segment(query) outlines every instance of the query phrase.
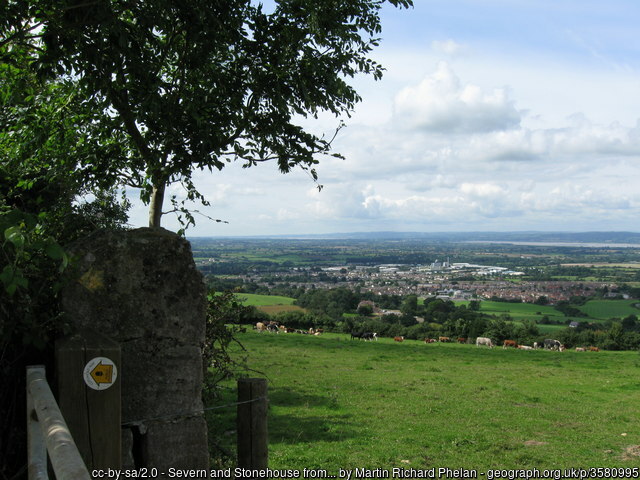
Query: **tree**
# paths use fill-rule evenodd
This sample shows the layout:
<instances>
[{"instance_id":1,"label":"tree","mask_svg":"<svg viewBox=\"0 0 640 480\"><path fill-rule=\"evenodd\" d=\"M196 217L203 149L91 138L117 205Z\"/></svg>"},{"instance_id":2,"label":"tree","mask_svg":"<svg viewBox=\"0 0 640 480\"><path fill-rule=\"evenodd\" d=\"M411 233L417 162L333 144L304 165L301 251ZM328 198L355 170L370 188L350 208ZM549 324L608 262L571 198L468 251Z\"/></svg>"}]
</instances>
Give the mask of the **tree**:
<instances>
[{"instance_id":1,"label":"tree","mask_svg":"<svg viewBox=\"0 0 640 480\"><path fill-rule=\"evenodd\" d=\"M363 316L367 317L372 315L374 310L373 311L373 306L370 304L361 304L357 309L357 314Z\"/></svg>"},{"instance_id":2,"label":"tree","mask_svg":"<svg viewBox=\"0 0 640 480\"><path fill-rule=\"evenodd\" d=\"M534 304L539 305L547 305L549 304L549 300L547 296L541 295L543 296L539 296L534 302Z\"/></svg>"},{"instance_id":3,"label":"tree","mask_svg":"<svg viewBox=\"0 0 640 480\"><path fill-rule=\"evenodd\" d=\"M410 294L405 297L400 308L403 315L408 316L412 318L417 314L418 304L418 297L414 294Z\"/></svg>"},{"instance_id":4,"label":"tree","mask_svg":"<svg viewBox=\"0 0 640 480\"><path fill-rule=\"evenodd\" d=\"M624 337L625 333L621 322L613 322L608 332L607 336L610 343L608 346L609 349L617 350L621 350L624 342Z\"/></svg>"},{"instance_id":5,"label":"tree","mask_svg":"<svg viewBox=\"0 0 640 480\"><path fill-rule=\"evenodd\" d=\"M88 143L113 146L113 155L78 155L71 158L76 170L98 175L110 185L119 184L141 188L141 199L150 205L149 226L160 226L166 185L178 181L185 187L187 199L206 201L192 182L193 170L220 170L237 159L245 168L273 160L283 174L298 166L318 180L314 167L323 155L341 156L331 150L332 137L320 137L301 128L299 119L325 112L348 115L361 98L346 79L363 72L379 80L384 69L367 55L379 43L381 0L278 0L272 13L250 0L150 0L142 2L107 0L30 1L10 0L0 7L0 45L3 63L28 58L21 66L34 75L66 86L83 115L69 117ZM173 197L173 210L185 214L186 223L193 223L193 216ZM394 7L412 7L412 0L388 0Z\"/></svg>"}]
</instances>

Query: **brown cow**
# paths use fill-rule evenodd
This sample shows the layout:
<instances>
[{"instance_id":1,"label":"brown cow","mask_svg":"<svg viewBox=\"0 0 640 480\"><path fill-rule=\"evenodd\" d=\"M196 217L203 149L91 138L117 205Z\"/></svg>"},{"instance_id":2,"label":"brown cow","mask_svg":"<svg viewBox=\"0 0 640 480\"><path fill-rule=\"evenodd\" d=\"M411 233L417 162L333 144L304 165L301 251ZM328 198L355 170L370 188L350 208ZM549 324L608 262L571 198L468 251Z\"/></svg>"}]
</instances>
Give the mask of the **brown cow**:
<instances>
[{"instance_id":1,"label":"brown cow","mask_svg":"<svg viewBox=\"0 0 640 480\"><path fill-rule=\"evenodd\" d=\"M517 344L516 341L512 340L504 340L503 344L503 348L512 347L517 348Z\"/></svg>"},{"instance_id":2,"label":"brown cow","mask_svg":"<svg viewBox=\"0 0 640 480\"><path fill-rule=\"evenodd\" d=\"M466 343L466 338L460 337L458 337L457 340L458 343L462 344Z\"/></svg>"},{"instance_id":3,"label":"brown cow","mask_svg":"<svg viewBox=\"0 0 640 480\"><path fill-rule=\"evenodd\" d=\"M595 352L599 352L599 348L594 346L590 346L589 349L589 351Z\"/></svg>"},{"instance_id":4,"label":"brown cow","mask_svg":"<svg viewBox=\"0 0 640 480\"><path fill-rule=\"evenodd\" d=\"M404 337L402 336L395 336L394 339L395 342L402 342L404 341Z\"/></svg>"},{"instance_id":5,"label":"brown cow","mask_svg":"<svg viewBox=\"0 0 640 480\"><path fill-rule=\"evenodd\" d=\"M449 342L452 340L448 337L442 336L439 337L439 342Z\"/></svg>"}]
</instances>

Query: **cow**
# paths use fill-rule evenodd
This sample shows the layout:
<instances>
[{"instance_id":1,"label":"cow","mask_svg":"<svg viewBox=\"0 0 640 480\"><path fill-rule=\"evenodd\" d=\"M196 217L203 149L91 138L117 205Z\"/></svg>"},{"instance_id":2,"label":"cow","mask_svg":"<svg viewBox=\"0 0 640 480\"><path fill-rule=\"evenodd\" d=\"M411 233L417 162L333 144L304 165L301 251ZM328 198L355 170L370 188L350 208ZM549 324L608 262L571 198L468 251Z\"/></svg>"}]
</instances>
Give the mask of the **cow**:
<instances>
[{"instance_id":1,"label":"cow","mask_svg":"<svg viewBox=\"0 0 640 480\"><path fill-rule=\"evenodd\" d=\"M377 341L378 337L376 332L366 332L362 334L362 339L372 341L374 340Z\"/></svg>"},{"instance_id":2,"label":"cow","mask_svg":"<svg viewBox=\"0 0 640 480\"><path fill-rule=\"evenodd\" d=\"M583 347L576 347L575 350L577 352L584 352L587 350Z\"/></svg>"},{"instance_id":3,"label":"cow","mask_svg":"<svg viewBox=\"0 0 640 480\"><path fill-rule=\"evenodd\" d=\"M523 350L533 350L534 348L535 347L523 345L517 345L517 348Z\"/></svg>"},{"instance_id":4,"label":"cow","mask_svg":"<svg viewBox=\"0 0 640 480\"><path fill-rule=\"evenodd\" d=\"M442 336L439 337L439 342L449 342L451 341L450 337Z\"/></svg>"},{"instance_id":5,"label":"cow","mask_svg":"<svg viewBox=\"0 0 640 480\"><path fill-rule=\"evenodd\" d=\"M457 341L459 344L463 344L466 343L466 338L460 337L459 338L458 336Z\"/></svg>"},{"instance_id":6,"label":"cow","mask_svg":"<svg viewBox=\"0 0 640 480\"><path fill-rule=\"evenodd\" d=\"M553 350L557 351L559 350L561 351L565 349L564 348L560 341L552 339L545 339L544 342L544 349L547 350ZM561 349L562 346L562 350Z\"/></svg>"},{"instance_id":7,"label":"cow","mask_svg":"<svg viewBox=\"0 0 640 480\"><path fill-rule=\"evenodd\" d=\"M539 347L539 346L538 342L534 342L533 347L534 349L538 349Z\"/></svg>"},{"instance_id":8,"label":"cow","mask_svg":"<svg viewBox=\"0 0 640 480\"><path fill-rule=\"evenodd\" d=\"M259 323L256 323L256 327L257 331L261 333L262 332L266 330L267 328L265 324L261 322L257 322Z\"/></svg>"},{"instance_id":9,"label":"cow","mask_svg":"<svg viewBox=\"0 0 640 480\"><path fill-rule=\"evenodd\" d=\"M351 332L351 340L355 339L353 338L362 339L363 332Z\"/></svg>"},{"instance_id":10,"label":"cow","mask_svg":"<svg viewBox=\"0 0 640 480\"><path fill-rule=\"evenodd\" d=\"M476 346L478 347L482 345L488 346L489 348L493 348L494 345L493 344L490 338L484 337L477 337L476 342Z\"/></svg>"},{"instance_id":11,"label":"cow","mask_svg":"<svg viewBox=\"0 0 640 480\"><path fill-rule=\"evenodd\" d=\"M517 345L516 341L512 340L504 340L503 343L503 349L506 348L511 347L516 348L517 346Z\"/></svg>"},{"instance_id":12,"label":"cow","mask_svg":"<svg viewBox=\"0 0 640 480\"><path fill-rule=\"evenodd\" d=\"M270 322L266 327L269 332L275 333L279 333L279 329L278 325L274 322Z\"/></svg>"},{"instance_id":13,"label":"cow","mask_svg":"<svg viewBox=\"0 0 640 480\"><path fill-rule=\"evenodd\" d=\"M402 342L404 341L404 337L402 336L395 336L394 339L395 342Z\"/></svg>"},{"instance_id":14,"label":"cow","mask_svg":"<svg viewBox=\"0 0 640 480\"><path fill-rule=\"evenodd\" d=\"M598 352L600 351L598 347L592 346L590 346L589 349L589 351L594 352Z\"/></svg>"}]
</instances>

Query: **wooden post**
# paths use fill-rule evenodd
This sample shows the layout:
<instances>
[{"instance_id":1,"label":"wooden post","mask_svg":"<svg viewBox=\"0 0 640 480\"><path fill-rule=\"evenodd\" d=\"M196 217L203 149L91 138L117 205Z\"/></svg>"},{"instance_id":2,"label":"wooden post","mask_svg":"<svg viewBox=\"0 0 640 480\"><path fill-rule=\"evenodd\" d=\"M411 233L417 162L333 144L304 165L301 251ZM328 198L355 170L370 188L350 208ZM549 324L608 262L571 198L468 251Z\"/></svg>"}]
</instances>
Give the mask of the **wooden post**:
<instances>
[{"instance_id":1,"label":"wooden post","mask_svg":"<svg viewBox=\"0 0 640 480\"><path fill-rule=\"evenodd\" d=\"M88 469L121 469L121 386L120 376L122 376L120 346L109 338L89 330L84 330L79 333L56 342L56 372L58 391L58 402L82 457Z\"/></svg>"},{"instance_id":2,"label":"wooden post","mask_svg":"<svg viewBox=\"0 0 640 480\"><path fill-rule=\"evenodd\" d=\"M237 426L237 445L238 467L252 469L268 469L268 446L267 413L268 404L267 393L267 380L260 378L239 379L238 387Z\"/></svg>"}]
</instances>

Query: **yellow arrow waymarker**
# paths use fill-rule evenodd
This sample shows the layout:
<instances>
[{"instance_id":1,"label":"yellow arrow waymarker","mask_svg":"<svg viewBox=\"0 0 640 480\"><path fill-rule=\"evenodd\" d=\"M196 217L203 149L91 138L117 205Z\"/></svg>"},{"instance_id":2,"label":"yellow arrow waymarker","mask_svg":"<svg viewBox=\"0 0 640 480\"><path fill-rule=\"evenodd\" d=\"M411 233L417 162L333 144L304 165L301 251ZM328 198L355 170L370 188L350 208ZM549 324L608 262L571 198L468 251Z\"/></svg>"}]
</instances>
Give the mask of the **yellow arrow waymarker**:
<instances>
[{"instance_id":1,"label":"yellow arrow waymarker","mask_svg":"<svg viewBox=\"0 0 640 480\"><path fill-rule=\"evenodd\" d=\"M113 369L113 365L104 365L101 361L91 370L90 374L93 380L98 384L108 384L112 383Z\"/></svg>"},{"instance_id":2,"label":"yellow arrow waymarker","mask_svg":"<svg viewBox=\"0 0 640 480\"><path fill-rule=\"evenodd\" d=\"M117 379L118 375L118 370L113 360L107 357L94 357L86 363L83 372L84 383L90 388L94 390L105 390L113 386Z\"/></svg>"}]
</instances>

